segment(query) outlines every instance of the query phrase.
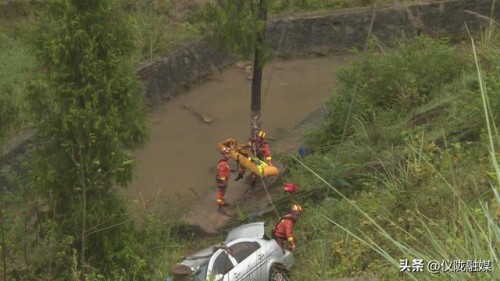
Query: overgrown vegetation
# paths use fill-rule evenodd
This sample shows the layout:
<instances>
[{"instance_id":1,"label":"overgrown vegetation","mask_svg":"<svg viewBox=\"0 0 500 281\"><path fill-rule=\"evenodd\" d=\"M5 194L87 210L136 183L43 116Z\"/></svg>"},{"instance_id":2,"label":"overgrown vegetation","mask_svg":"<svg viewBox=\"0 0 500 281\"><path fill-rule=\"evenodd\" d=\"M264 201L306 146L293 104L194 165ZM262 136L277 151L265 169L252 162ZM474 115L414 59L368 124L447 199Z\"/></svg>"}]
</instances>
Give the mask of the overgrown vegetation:
<instances>
[{"instance_id":1,"label":"overgrown vegetation","mask_svg":"<svg viewBox=\"0 0 500 281\"><path fill-rule=\"evenodd\" d=\"M23 90L27 83L30 74L34 67L35 63L32 57L22 43L9 37L5 31L0 28L0 61L3 61L0 65L0 130L6 135L10 135L18 129L18 127L29 123L29 118L27 115L26 104L23 93Z\"/></svg>"},{"instance_id":2,"label":"overgrown vegetation","mask_svg":"<svg viewBox=\"0 0 500 281\"><path fill-rule=\"evenodd\" d=\"M320 127L310 135L310 146L315 153L305 158L293 161L290 179L305 189L323 189L328 198L318 206L310 205L300 224L301 249L298 253L298 264L307 270L294 271L292 280L321 280L337 277L375 275L381 280L434 280L438 279L463 280L495 280L500 278L500 272L494 268L499 261L498 248L500 241L500 200L498 189L499 170L497 164L499 138L494 124L500 124L500 119L495 110L500 78L498 41L493 42L484 38L477 49L452 47L444 41L421 37L414 40L400 43L394 50L371 49L367 54L359 54L359 59L350 67L337 74L345 87L328 102L329 112ZM476 269L477 272L452 272L433 274L425 266L422 272L400 272L400 267L408 259L410 268L414 259L423 259L425 265L430 261L461 260L465 261L484 260L490 262L492 270ZM495 27L491 25L488 36L497 36Z\"/></svg>"},{"instance_id":3,"label":"overgrown vegetation","mask_svg":"<svg viewBox=\"0 0 500 281\"><path fill-rule=\"evenodd\" d=\"M305 190L320 189L326 199L318 203L302 196L294 199L304 203L306 211L298 225L299 246L296 269L292 273L292 280L322 280L330 278L375 274L382 280L434 280L441 277L454 280L498 280L500 272L494 267L498 262L500 206L500 169L497 164L499 137L493 124L500 124L500 59L498 34L493 26L481 36L481 45L476 49L451 47L446 40L433 40L423 37L400 43L396 49L380 49L374 43L367 54L359 53L360 60L338 74L345 88L328 103L329 113L318 130L311 135L310 145L314 153L302 159L291 161L290 180ZM72 1L57 0L52 13L66 12L59 21L44 21L46 29L38 33L37 55L41 62L42 83L30 83L30 98L41 133L40 146L29 148L26 155L18 156L19 164L3 164L0 185L1 259L0 276L8 280L162 280L170 265L190 249L200 249L212 241L194 242L179 235L185 231L174 221L145 212L139 225L134 225L122 202L114 196L113 182L125 184L130 179L132 164L127 151L141 144L144 138L142 110L134 98L136 83L131 78L133 44L138 42L142 59L152 60L157 54L166 50L169 43L198 33L195 22L185 23L186 32L163 32L172 8L169 1L121 2L120 9L92 9L78 15L78 8L97 1ZM14 23L14 30L0 32L0 55L5 62L0 70L0 144L11 132L12 127L31 121L22 109L27 106L21 91L32 78L33 59L23 46L23 36L11 39L24 31ZM398 271L401 259L448 260L487 260L492 262L493 272L431 275L428 271L403 273ZM293 1L298 10L370 4L374 1ZM139 41L132 41L125 25L121 25L121 8L133 15ZM34 16L32 2L43 10L47 7L35 1L1 1L2 5L13 2L21 3L20 14ZM283 11L290 1L275 1L275 12ZM108 28L118 28L116 39L107 33ZM246 210L240 210L240 221L247 221ZM93 22L100 17L100 25L82 24L85 20ZM88 37L88 27L95 32L96 37ZM31 162L32 154L40 155L36 163Z\"/></svg>"},{"instance_id":4,"label":"overgrown vegetation","mask_svg":"<svg viewBox=\"0 0 500 281\"><path fill-rule=\"evenodd\" d=\"M48 3L47 12L32 36L33 52L40 65L39 76L29 84L28 97L30 108L38 122L38 135L26 168L17 167L5 176L22 177L18 180L12 179L6 185L19 188L13 192L2 191L2 210L5 206L12 211L4 216L9 228L2 233L4 255L2 260L9 265L2 269L3 275L16 280L74 280L104 278L138 280L150 279L155 273L153 266L158 265L149 259L142 247L147 244L151 247L165 249L163 241L172 241L172 225L164 225L151 216L143 223L144 231L136 232L123 200L116 195L115 186L125 186L133 176L133 163L129 151L142 145L147 138L144 107L130 57L135 47L135 38L130 34L127 18L113 7L111 1L85 1L55 0ZM158 234L159 240L150 239Z\"/></svg>"},{"instance_id":5,"label":"overgrown vegetation","mask_svg":"<svg viewBox=\"0 0 500 281\"><path fill-rule=\"evenodd\" d=\"M108 275L114 271L114 264L125 264L136 258L130 247L132 243L133 226L122 200L112 192L114 185L125 186L132 178L133 161L126 151L139 147L146 139L144 108L139 93L138 82L129 59L134 47L134 38L130 35L126 18L114 9L110 1L82 1L56 0L48 3L47 13L32 36L33 51L40 65L40 79L35 80L29 87L28 99L38 124L37 146L34 152L32 181L37 183L27 190L40 196L51 215L42 221L50 227L38 237L62 242L49 252L53 255L57 253L71 256L71 250L78 261L78 269L87 274L87 268L95 268ZM51 268L56 276L64 277L67 268L71 268L70 259L54 259ZM38 267L31 278L35 278L39 274L52 274ZM132 268L134 275L139 269L140 263L135 263Z\"/></svg>"}]
</instances>

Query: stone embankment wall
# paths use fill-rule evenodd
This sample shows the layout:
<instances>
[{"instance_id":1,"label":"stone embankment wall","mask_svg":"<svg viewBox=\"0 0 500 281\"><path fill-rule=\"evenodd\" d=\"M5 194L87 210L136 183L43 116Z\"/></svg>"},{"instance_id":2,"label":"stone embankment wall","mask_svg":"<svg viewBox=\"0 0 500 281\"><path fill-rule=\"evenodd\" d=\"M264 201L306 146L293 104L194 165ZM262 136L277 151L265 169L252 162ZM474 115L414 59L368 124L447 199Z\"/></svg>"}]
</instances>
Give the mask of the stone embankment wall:
<instances>
[{"instance_id":1,"label":"stone embankment wall","mask_svg":"<svg viewBox=\"0 0 500 281\"><path fill-rule=\"evenodd\" d=\"M432 37L448 37L454 40L461 40L468 36L466 24L473 34L489 24L488 18L491 14L493 0L478 0L474 1L447 1L398 7L355 10L320 15L298 16L276 21L269 26L268 37L274 50L279 49L281 53L294 55L299 54L317 54L322 55L334 52L345 51L354 48L363 49L370 34L375 41L386 45L399 39L410 38L422 34L426 34ZM500 20L500 9L496 9L495 18ZM281 36L286 27L286 33L281 41Z\"/></svg>"},{"instance_id":2,"label":"stone embankment wall","mask_svg":"<svg viewBox=\"0 0 500 281\"><path fill-rule=\"evenodd\" d=\"M375 10L371 8L339 11L319 14L295 15L280 19L274 19L269 22L266 38L272 50L282 56L326 55L331 53L350 50L354 48L363 49L371 31L371 36L378 42L386 46L397 39L410 38L420 34L425 34L435 37L448 37L454 40L460 40L467 37L467 26L471 32L476 33L490 24L489 15L499 22L500 16L500 7L496 8L492 15L493 0L453 0L434 3L386 8L379 7ZM203 38L185 48L180 50L138 70L144 87L144 94L149 105L153 106L170 99L212 74L230 65L235 60L228 54L215 50L207 39Z\"/></svg>"},{"instance_id":3,"label":"stone embankment wall","mask_svg":"<svg viewBox=\"0 0 500 281\"><path fill-rule=\"evenodd\" d=\"M138 70L138 74L142 82L147 105L148 104L150 108L169 100L178 94L184 92L192 86L203 81L203 79L210 75L219 71L234 62L234 58L224 52L219 51L212 47L211 44L207 38L202 38L191 42L185 47L170 55L164 56L157 61L142 67Z\"/></svg>"}]
</instances>

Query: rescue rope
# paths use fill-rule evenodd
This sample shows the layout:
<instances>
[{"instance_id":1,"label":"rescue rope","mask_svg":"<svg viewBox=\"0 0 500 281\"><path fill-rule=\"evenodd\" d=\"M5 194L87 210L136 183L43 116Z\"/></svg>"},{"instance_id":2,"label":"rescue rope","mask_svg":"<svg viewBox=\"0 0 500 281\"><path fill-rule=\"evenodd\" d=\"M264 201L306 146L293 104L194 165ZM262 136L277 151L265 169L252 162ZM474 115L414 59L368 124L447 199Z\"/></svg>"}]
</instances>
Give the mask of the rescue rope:
<instances>
[{"instance_id":1,"label":"rescue rope","mask_svg":"<svg viewBox=\"0 0 500 281\"><path fill-rule=\"evenodd\" d=\"M261 177L261 182L264 187L265 191L269 201L270 202L272 207L275 212L276 215L278 219L280 219L280 215L268 191L267 186L265 183L264 178Z\"/></svg>"}]
</instances>

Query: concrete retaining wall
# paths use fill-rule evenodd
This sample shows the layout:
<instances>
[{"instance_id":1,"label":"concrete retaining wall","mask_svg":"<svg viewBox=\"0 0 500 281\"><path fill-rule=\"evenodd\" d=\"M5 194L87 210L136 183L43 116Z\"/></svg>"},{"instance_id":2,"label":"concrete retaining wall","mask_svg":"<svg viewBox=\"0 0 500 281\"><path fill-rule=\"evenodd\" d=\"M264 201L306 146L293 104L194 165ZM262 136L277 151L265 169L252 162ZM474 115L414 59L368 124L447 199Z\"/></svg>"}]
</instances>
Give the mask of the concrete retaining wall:
<instances>
[{"instance_id":1,"label":"concrete retaining wall","mask_svg":"<svg viewBox=\"0 0 500 281\"><path fill-rule=\"evenodd\" d=\"M449 1L426 4L420 4L397 8L380 8L375 10L371 9L355 10L320 15L302 16L296 16L287 20L279 20L270 25L268 32L268 36L274 50L278 49L282 31L286 25L286 32L280 49L281 53L294 55L299 54L326 54L338 51L344 51L354 48L363 49L371 28L373 38L381 43L388 44L398 39L410 38L420 34L426 34L432 37L441 37L445 36L455 40L459 40L467 37L466 23L472 32L477 32L483 27L488 25L488 21L478 15L491 15L492 0L477 1ZM496 9L495 19L500 19L500 9Z\"/></svg>"},{"instance_id":2,"label":"concrete retaining wall","mask_svg":"<svg viewBox=\"0 0 500 281\"><path fill-rule=\"evenodd\" d=\"M147 105L153 107L161 103L169 100L178 94L184 92L192 86L203 81L206 77L219 71L234 62L234 58L226 54L211 47L208 38L201 38L190 43L185 47L171 55L165 56L153 63L142 67L138 70L138 74L142 82Z\"/></svg>"}]
</instances>

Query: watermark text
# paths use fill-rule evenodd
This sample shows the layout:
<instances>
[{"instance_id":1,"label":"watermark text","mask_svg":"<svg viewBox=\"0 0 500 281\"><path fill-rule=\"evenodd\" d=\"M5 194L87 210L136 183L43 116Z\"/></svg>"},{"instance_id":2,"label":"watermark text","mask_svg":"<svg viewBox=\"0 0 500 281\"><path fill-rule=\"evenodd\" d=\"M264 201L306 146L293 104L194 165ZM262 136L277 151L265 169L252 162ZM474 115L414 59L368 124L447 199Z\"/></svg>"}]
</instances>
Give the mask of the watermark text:
<instances>
[{"instance_id":1,"label":"watermark text","mask_svg":"<svg viewBox=\"0 0 500 281\"><path fill-rule=\"evenodd\" d=\"M420 272L427 271L433 273L443 273L462 272L466 273L485 272L492 272L492 262L489 260L459 260L461 259L453 260L432 260L426 261L422 259L400 259L399 268L399 272Z\"/></svg>"}]
</instances>

